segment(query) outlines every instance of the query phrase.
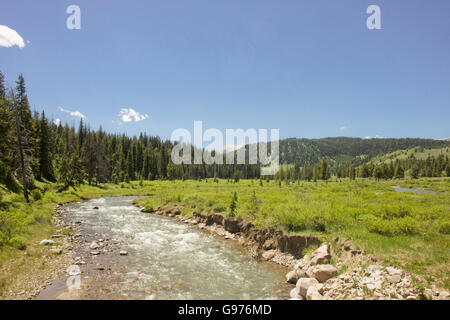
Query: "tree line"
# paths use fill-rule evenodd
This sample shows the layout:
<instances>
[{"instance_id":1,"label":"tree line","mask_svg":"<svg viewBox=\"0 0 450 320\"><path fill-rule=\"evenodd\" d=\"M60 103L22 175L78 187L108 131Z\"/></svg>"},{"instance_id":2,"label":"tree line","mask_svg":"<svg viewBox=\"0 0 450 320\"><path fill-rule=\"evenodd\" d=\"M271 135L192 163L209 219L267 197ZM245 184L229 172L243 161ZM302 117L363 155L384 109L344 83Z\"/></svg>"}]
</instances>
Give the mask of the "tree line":
<instances>
[{"instance_id":1,"label":"tree line","mask_svg":"<svg viewBox=\"0 0 450 320\"><path fill-rule=\"evenodd\" d=\"M233 178L259 178L260 172L259 166L247 164L220 165L194 164L174 165L171 161L171 153L174 145L171 141L163 140L156 136L148 136L143 132L137 137L129 137L124 134L108 134L100 128L94 131L81 119L78 127L52 123L46 116L44 111L32 113L28 99L24 77L19 75L15 88L6 89L4 75L0 72L0 148L0 182L9 189L16 192L23 191L26 200L35 179L59 183L61 191L85 182L92 184L110 182L114 183L127 182L134 180L174 179ZM190 147L193 155L195 147Z\"/></svg>"},{"instance_id":2,"label":"tree line","mask_svg":"<svg viewBox=\"0 0 450 320\"><path fill-rule=\"evenodd\" d=\"M222 178L234 180L260 178L260 166L248 164L190 164L174 165L171 160L171 153L174 146L173 142L142 133L138 136L129 137L124 134L109 134L101 128L94 130L81 119L77 128L64 124L51 122L46 116L45 112L31 111L24 77L19 75L14 88L6 88L4 75L0 72L0 183L15 192L22 192L27 201L35 180L57 182L60 191L86 183L93 184L109 182L115 183L128 182L133 180ZM376 165L367 162L362 164L351 157L363 154L367 157L358 157L365 160L380 152L388 152L400 147L422 146L427 147L440 146L449 142L421 139L378 139L372 142L351 138L327 138L323 139L288 139L280 141L280 157L282 162L290 165L282 165L280 170L274 178L281 180L328 180L331 176L344 177L373 177L378 179L397 177L403 177L405 172L410 171L412 177L449 175L448 171L449 163L448 157L441 157L418 160L414 158ZM191 145L192 157L195 150ZM227 155L223 154L224 162Z\"/></svg>"}]
</instances>

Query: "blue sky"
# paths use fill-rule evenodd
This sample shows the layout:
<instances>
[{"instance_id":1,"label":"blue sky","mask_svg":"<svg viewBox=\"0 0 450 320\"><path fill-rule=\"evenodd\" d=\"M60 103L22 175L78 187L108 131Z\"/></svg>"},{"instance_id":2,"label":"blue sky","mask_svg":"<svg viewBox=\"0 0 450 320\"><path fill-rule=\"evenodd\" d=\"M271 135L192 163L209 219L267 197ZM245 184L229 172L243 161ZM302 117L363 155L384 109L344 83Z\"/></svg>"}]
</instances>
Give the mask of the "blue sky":
<instances>
[{"instance_id":1,"label":"blue sky","mask_svg":"<svg viewBox=\"0 0 450 320\"><path fill-rule=\"evenodd\" d=\"M103 127L106 131L136 134L142 131L168 138L177 127L193 130L193 120L202 120L204 128L253 128L280 129L280 138L295 137L317 138L330 136L373 137L412 137L445 138L450 136L450 1L400 0L395 1L363 0L326 1L322 0L295 1L237 0L135 1L39 0L1 0L0 24L15 30L25 41L25 47L0 47L0 68L12 86L19 73L24 73L32 107L44 111L51 117L77 124L80 118L62 110L82 113L93 128ZM373 3L381 7L381 30L368 30L366 26L366 8ZM66 9L71 3L81 7L81 30L66 29ZM119 118L125 114L129 116L127 123ZM130 108L137 112L134 117L128 113Z\"/></svg>"}]
</instances>

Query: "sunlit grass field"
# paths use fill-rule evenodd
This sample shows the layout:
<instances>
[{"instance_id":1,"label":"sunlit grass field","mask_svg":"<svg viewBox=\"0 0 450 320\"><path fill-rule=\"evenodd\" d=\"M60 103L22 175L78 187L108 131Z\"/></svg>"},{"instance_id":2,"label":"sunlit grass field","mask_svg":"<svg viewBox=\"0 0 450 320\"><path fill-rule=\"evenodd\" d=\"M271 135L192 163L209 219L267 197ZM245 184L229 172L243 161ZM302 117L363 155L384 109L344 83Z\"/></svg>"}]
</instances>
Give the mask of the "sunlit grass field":
<instances>
[{"instance_id":1,"label":"sunlit grass field","mask_svg":"<svg viewBox=\"0 0 450 320\"><path fill-rule=\"evenodd\" d=\"M351 239L356 245L391 265L398 266L422 276L442 287L450 289L450 178L431 178L429 179L377 181L369 179L320 181L316 182L285 182L261 180L242 180L238 182L223 180L205 179L201 181L148 181L92 186L84 185L76 190L70 189L61 193L56 192L57 186L52 184L36 183L42 194L42 198L37 197L29 204L25 203L23 196L4 192L0 204L0 234L2 242L0 248L0 268L7 264L11 270L11 264L26 251L30 251L30 256L39 256L39 241L55 233L56 227L52 225L51 218L55 205L87 198L123 195L146 196L136 200L136 204L152 208L162 205L182 206L184 214L189 215L193 212L217 213L244 218L259 226L274 226L288 232L317 234L327 239L338 237ZM419 194L411 192L398 193L393 189L394 185L409 188L420 188L438 191L438 194ZM0 272L0 293L6 285L11 274L5 275ZM27 262L20 258L21 263L17 267L17 272L29 270ZM230 208L234 192L237 196L236 208L233 212Z\"/></svg>"},{"instance_id":2,"label":"sunlit grass field","mask_svg":"<svg viewBox=\"0 0 450 320\"><path fill-rule=\"evenodd\" d=\"M432 179L378 181L367 179L311 182L279 183L278 181L242 180L238 182L220 180L216 182L211 179L200 181L169 181L145 182L146 188L150 187L152 196L136 202L141 206L155 207L161 204L182 205L186 214L196 211L206 213L221 213L242 217L260 226L270 225L291 232L320 234L325 238L337 237L349 238L366 252L373 254L389 264L405 268L449 289L450 269L450 178L434 178ZM398 185L402 187L435 190L439 194L419 194L412 192L397 193L391 186ZM230 205L235 191L238 198L235 212L231 214Z\"/></svg>"}]
</instances>

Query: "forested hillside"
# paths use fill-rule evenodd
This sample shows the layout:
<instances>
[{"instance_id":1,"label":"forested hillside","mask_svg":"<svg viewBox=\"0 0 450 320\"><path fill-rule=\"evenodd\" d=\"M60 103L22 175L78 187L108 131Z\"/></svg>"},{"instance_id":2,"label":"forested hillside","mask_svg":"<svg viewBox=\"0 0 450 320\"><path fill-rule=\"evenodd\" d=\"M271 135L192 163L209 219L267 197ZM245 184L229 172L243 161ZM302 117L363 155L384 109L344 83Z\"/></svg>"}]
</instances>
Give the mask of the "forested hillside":
<instances>
[{"instance_id":1,"label":"forested hillside","mask_svg":"<svg viewBox=\"0 0 450 320\"><path fill-rule=\"evenodd\" d=\"M356 166L368 161L377 156L399 150L409 149L414 147L431 148L438 148L450 146L449 141L426 139L413 138L391 139L370 139L339 137L334 138L310 139L301 139L291 138L280 141L280 161L284 164L297 164L303 167L305 164L312 165L318 162L322 159L326 159L339 164L349 162Z\"/></svg>"},{"instance_id":2,"label":"forested hillside","mask_svg":"<svg viewBox=\"0 0 450 320\"><path fill-rule=\"evenodd\" d=\"M142 133L137 137L107 133L100 128L94 131L81 119L78 128L49 122L44 112L32 112L28 99L25 80L21 74L18 78L15 88L6 89L4 75L0 71L0 183L15 192L22 192L28 200L28 190L33 190L35 179L46 181L57 182L62 190L84 183L92 184L107 182L119 183L134 180L223 178L237 180L241 178L260 178L260 169L258 165L186 165L176 166L171 161L172 142ZM383 173L374 173L376 167L369 164L368 170L356 170L363 164L367 164L373 157L393 151L415 147L432 148L449 146L450 142L426 139L365 139L340 137L319 139L288 139L280 141L280 160L282 164L292 164L283 169L275 178L302 179L327 179L332 175L353 177L357 176L382 178L403 177L403 172L414 167L414 175L440 176L448 172L448 157L418 162L409 158L400 163L403 167L395 172L394 164L383 164Z\"/></svg>"}]
</instances>

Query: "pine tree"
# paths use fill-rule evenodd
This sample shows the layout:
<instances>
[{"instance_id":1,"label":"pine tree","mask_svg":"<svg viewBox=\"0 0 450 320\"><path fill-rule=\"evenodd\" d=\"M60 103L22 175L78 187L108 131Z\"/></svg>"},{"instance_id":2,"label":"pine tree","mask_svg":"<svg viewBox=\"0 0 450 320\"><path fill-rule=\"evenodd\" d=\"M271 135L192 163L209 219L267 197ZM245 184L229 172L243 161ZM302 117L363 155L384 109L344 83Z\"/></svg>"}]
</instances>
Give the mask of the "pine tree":
<instances>
[{"instance_id":1,"label":"pine tree","mask_svg":"<svg viewBox=\"0 0 450 320\"><path fill-rule=\"evenodd\" d=\"M40 123L40 127L39 134L40 132L39 141L39 172L41 177L50 181L55 181L53 169L53 164L51 159L50 150L50 140L49 127L48 122L45 116L45 112L43 110Z\"/></svg>"},{"instance_id":2,"label":"pine tree","mask_svg":"<svg viewBox=\"0 0 450 320\"><path fill-rule=\"evenodd\" d=\"M28 203L29 201L29 188L32 184L33 176L31 168L31 161L32 153L28 140L31 134L27 127L26 123L24 124L22 120L26 122L28 118L23 119L22 116L26 116L29 114L22 109L26 106L20 98L15 95L14 91L11 90L9 99L13 115L12 120L13 124L15 147L13 150L13 167L22 185L24 197Z\"/></svg>"}]
</instances>

